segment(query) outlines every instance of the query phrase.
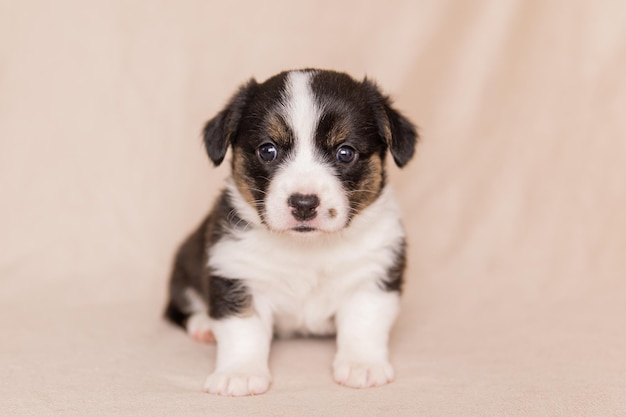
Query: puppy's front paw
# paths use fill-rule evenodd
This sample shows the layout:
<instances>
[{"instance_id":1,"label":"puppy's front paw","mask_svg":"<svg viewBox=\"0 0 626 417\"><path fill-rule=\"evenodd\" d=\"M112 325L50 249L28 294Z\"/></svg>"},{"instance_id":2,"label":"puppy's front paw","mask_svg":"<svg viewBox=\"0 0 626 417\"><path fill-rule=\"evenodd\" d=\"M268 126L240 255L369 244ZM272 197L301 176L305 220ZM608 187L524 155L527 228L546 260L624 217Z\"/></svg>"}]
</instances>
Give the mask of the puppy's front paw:
<instances>
[{"instance_id":1,"label":"puppy's front paw","mask_svg":"<svg viewBox=\"0 0 626 417\"><path fill-rule=\"evenodd\" d=\"M189 317L186 326L187 333L195 340L199 342L211 343L215 343L215 339L212 330L212 324L210 319L206 313L195 313Z\"/></svg>"},{"instance_id":2,"label":"puppy's front paw","mask_svg":"<svg viewBox=\"0 0 626 417\"><path fill-rule=\"evenodd\" d=\"M226 372L215 372L206 379L204 386L204 391L208 393L226 396L244 396L262 394L268 390L271 382L271 377L269 372L232 373Z\"/></svg>"},{"instance_id":3,"label":"puppy's front paw","mask_svg":"<svg viewBox=\"0 0 626 417\"><path fill-rule=\"evenodd\" d=\"M359 362L340 359L336 359L333 365L333 374L335 381L342 385L354 388L366 388L384 385L392 381L394 376L394 372L392 367L387 361L375 362Z\"/></svg>"}]
</instances>

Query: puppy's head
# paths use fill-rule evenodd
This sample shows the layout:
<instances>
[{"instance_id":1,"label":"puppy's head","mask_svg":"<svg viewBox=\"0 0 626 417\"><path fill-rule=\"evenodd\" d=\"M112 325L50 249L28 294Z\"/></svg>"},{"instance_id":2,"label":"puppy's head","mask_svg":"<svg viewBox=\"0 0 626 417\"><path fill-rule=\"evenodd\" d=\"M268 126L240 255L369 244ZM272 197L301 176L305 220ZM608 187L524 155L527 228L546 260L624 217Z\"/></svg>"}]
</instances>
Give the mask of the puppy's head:
<instances>
[{"instance_id":1,"label":"puppy's head","mask_svg":"<svg viewBox=\"0 0 626 417\"><path fill-rule=\"evenodd\" d=\"M417 135L412 123L391 107L390 101L370 80L356 81L346 74L328 71L306 70L281 73L260 84L253 80L241 87L224 109L204 127L204 142L210 158L216 166L223 161L228 147L232 147L232 176L240 194L257 213L261 222L271 230L296 234L338 231L348 226L352 218L376 200L385 186L385 158L389 150L397 166L403 167L413 156Z\"/></svg>"}]
</instances>

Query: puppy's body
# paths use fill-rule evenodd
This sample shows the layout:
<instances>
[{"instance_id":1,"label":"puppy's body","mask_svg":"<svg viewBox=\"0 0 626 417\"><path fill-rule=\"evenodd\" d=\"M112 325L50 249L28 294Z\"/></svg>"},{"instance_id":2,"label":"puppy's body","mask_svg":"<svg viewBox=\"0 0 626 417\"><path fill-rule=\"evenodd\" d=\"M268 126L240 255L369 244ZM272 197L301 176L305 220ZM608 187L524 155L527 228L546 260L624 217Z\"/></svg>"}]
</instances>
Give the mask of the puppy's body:
<instances>
[{"instance_id":1,"label":"puppy's body","mask_svg":"<svg viewBox=\"0 0 626 417\"><path fill-rule=\"evenodd\" d=\"M357 388L388 383L394 375L386 354L388 335L397 313L405 260L403 231L393 194L385 183L384 160L389 149L398 165L403 166L413 154L416 135L412 125L391 107L388 101L370 81L357 82L342 73L310 70L282 73L261 84L252 81L238 91L226 108L206 125L205 142L210 157L216 165L222 161L229 145L233 148L232 175L211 214L180 248L172 275L167 316L199 339L209 339L213 333L218 344L217 368L204 385L208 392L229 395L245 395L265 392L271 383L267 362L272 335L337 335L338 352L333 367L336 381Z\"/></svg>"}]
</instances>

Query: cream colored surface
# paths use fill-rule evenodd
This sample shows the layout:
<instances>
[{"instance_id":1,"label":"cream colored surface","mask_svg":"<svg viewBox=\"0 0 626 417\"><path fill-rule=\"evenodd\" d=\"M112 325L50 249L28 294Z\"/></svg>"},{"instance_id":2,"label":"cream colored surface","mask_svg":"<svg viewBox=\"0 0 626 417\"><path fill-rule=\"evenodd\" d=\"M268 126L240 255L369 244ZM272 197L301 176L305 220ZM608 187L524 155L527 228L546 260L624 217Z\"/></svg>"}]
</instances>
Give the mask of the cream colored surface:
<instances>
[{"instance_id":1,"label":"cream colored surface","mask_svg":"<svg viewBox=\"0 0 626 417\"><path fill-rule=\"evenodd\" d=\"M620 2L456 1L235 2L0 1L0 382L0 414L9 416L84 415L463 416L624 416L626 410L626 6ZM271 360L275 382L268 395L242 399L219 398L200 393L202 382L213 366L214 347L198 344L160 320L169 263L176 245L207 211L227 171L211 168L198 136L203 122L217 112L237 85L252 75L261 80L285 68L328 67L375 78L421 128L422 139L416 159L403 171L391 167L392 181L400 195L410 239L410 265L401 316L393 334L391 349L398 379L380 389L352 390L334 385L329 371L335 344L329 340L296 340L275 342Z\"/></svg>"}]
</instances>

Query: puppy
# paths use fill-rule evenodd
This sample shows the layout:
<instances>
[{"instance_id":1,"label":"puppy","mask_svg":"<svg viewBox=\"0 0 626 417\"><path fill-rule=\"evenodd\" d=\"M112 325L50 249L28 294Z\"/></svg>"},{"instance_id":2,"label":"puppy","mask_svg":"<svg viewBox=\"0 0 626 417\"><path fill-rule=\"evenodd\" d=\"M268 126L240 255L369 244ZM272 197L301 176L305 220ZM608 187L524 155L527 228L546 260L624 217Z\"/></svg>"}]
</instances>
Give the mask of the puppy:
<instances>
[{"instance_id":1,"label":"puppy","mask_svg":"<svg viewBox=\"0 0 626 417\"><path fill-rule=\"evenodd\" d=\"M405 264L405 236L394 197L385 176L385 162L388 150L400 168L412 158L418 135L412 123L394 109L372 81L357 81L342 73L310 69L281 73L260 84L252 79L239 89L224 109L206 124L203 134L207 154L216 166L222 163L230 146L232 152L231 173L225 188L209 215L178 249L171 277L166 316L198 340L217 341L216 367L203 386L206 392L234 397L267 392L271 382L268 359L272 336L336 335L337 351L333 364L333 378L342 385L361 388L383 385L393 380L394 373L388 359L388 336L397 314Z\"/></svg>"}]
</instances>

